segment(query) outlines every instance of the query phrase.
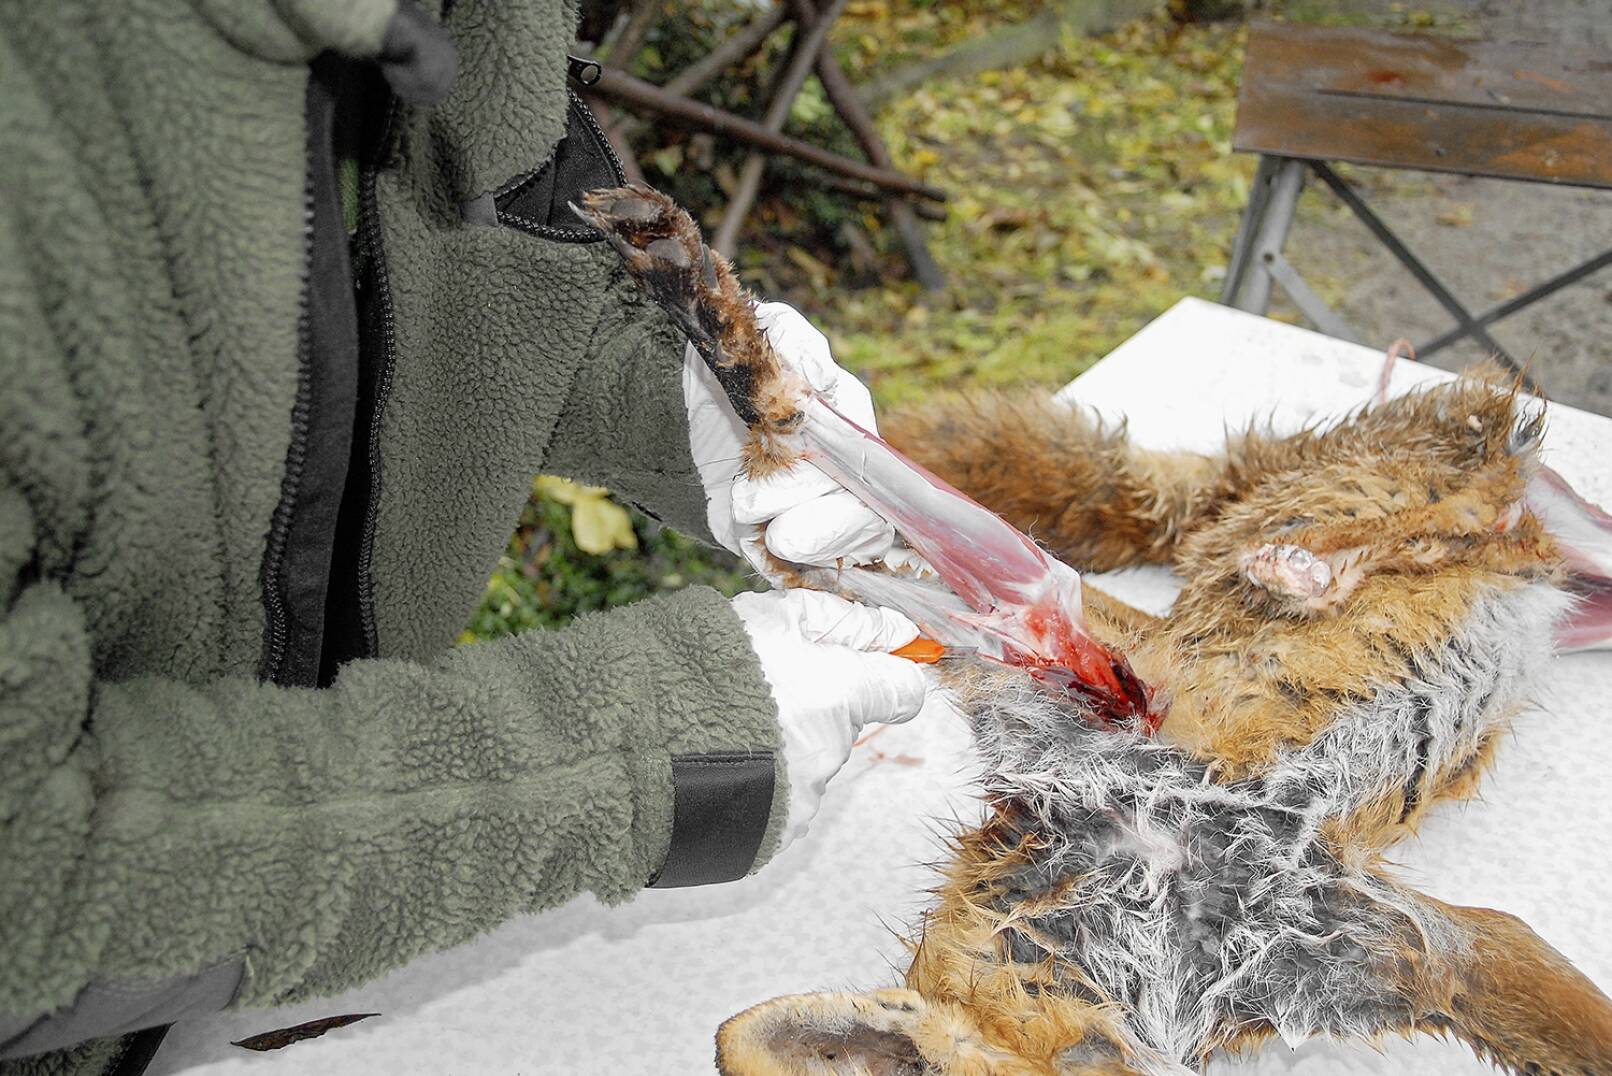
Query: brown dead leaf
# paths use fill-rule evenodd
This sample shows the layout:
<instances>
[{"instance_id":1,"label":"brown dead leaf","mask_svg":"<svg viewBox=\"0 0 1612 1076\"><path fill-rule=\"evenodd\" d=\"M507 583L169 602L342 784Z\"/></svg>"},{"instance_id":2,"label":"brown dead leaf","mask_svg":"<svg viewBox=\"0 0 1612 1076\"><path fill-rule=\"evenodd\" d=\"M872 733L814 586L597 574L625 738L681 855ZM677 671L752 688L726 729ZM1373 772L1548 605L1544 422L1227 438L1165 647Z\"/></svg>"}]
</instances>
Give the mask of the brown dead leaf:
<instances>
[{"instance_id":1,"label":"brown dead leaf","mask_svg":"<svg viewBox=\"0 0 1612 1076\"><path fill-rule=\"evenodd\" d=\"M256 1035L231 1043L241 1048L261 1052L280 1049L298 1042L319 1037L330 1031L381 1014L377 1013L357 1013L328 1017Z\"/></svg>"},{"instance_id":2,"label":"brown dead leaf","mask_svg":"<svg viewBox=\"0 0 1612 1076\"><path fill-rule=\"evenodd\" d=\"M1517 79L1536 83L1563 95L1574 95L1574 86L1562 80L1524 69L1517 69L1512 72L1513 76Z\"/></svg>"}]
</instances>

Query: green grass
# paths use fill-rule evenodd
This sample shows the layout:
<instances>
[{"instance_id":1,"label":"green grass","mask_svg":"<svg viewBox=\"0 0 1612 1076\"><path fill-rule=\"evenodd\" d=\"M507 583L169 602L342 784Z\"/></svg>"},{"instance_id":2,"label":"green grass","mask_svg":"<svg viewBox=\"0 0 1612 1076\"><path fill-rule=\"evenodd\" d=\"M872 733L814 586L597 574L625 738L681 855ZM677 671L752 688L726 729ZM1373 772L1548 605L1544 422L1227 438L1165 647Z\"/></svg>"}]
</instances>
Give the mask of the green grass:
<instances>
[{"instance_id":1,"label":"green grass","mask_svg":"<svg viewBox=\"0 0 1612 1076\"><path fill-rule=\"evenodd\" d=\"M906 281L842 294L835 280L808 280L807 311L826 329L843 363L864 375L883 404L920 398L936 388L978 384L1052 387L1065 383L1184 295L1216 295L1254 162L1229 150L1243 37L1239 26L1176 26L1159 19L1096 38L1067 36L1028 66L928 85L884 110L879 123L899 166L950 192L947 220L928 229L932 250L951 282L945 295L924 297Z\"/></svg>"}]
</instances>

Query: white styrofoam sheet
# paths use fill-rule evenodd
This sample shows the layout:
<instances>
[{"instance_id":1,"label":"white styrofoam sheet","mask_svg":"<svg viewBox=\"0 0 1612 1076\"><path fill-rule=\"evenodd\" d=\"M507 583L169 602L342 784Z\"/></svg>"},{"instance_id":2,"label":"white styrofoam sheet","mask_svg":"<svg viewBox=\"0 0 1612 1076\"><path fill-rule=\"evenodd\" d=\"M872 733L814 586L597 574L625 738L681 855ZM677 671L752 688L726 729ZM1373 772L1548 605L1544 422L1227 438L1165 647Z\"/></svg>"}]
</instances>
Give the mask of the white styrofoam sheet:
<instances>
[{"instance_id":1,"label":"white styrofoam sheet","mask_svg":"<svg viewBox=\"0 0 1612 1076\"><path fill-rule=\"evenodd\" d=\"M646 892L630 905L609 910L586 897L547 914L516 920L474 943L430 957L345 996L283 1009L223 1015L176 1026L150 1071L155 1076L258 1076L375 1073L429 1076L606 1073L624 1075L711 1072L714 1028L733 1012L780 993L892 985L906 959L897 934L921 909L944 827L976 814L966 730L938 708L863 745L833 786L810 835L751 880L712 889ZM1599 733L1612 719L1612 654L1555 658L1542 708L1520 720L1478 802L1442 809L1392 854L1409 882L1448 901L1500 908L1520 915L1595 981L1612 987L1612 935L1596 926L1612 904L1606 845L1612 827L1612 738ZM1128 420L1136 441L1153 447L1214 449L1226 429L1264 419L1283 429L1353 408L1373 394L1382 357L1369 350L1195 300L1184 300L1066 389L1066 397ZM1459 1046L1425 1038L1372 1048L1316 1040L1292 1051L1278 1041L1251 1059L1216 1060L1210 1071L1235 1076L1491 1072ZM1612 420L1554 407L1546 446L1550 462L1593 500L1612 505ZM276 1053L248 1054L229 1040L324 1016L361 1010L383 1015ZM1175 586L1166 572L1149 570L1108 575L1098 581L1119 597L1158 611L1167 606ZM1392 383L1396 392L1448 374L1401 362Z\"/></svg>"}]
</instances>

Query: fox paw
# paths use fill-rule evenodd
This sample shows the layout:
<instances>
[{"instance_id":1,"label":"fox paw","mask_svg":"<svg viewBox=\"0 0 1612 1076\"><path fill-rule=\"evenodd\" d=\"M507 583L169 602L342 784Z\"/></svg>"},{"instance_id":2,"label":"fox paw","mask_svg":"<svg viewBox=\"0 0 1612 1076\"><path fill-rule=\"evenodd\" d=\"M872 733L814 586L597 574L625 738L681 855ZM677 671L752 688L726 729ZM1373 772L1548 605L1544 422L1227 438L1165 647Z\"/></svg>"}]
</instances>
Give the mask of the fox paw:
<instances>
[{"instance_id":1,"label":"fox paw","mask_svg":"<svg viewBox=\"0 0 1612 1076\"><path fill-rule=\"evenodd\" d=\"M1329 564L1304 547L1295 545L1267 543L1242 555L1239 566L1245 578L1254 585L1279 597L1310 603L1323 596L1333 581L1333 571Z\"/></svg>"}]
</instances>

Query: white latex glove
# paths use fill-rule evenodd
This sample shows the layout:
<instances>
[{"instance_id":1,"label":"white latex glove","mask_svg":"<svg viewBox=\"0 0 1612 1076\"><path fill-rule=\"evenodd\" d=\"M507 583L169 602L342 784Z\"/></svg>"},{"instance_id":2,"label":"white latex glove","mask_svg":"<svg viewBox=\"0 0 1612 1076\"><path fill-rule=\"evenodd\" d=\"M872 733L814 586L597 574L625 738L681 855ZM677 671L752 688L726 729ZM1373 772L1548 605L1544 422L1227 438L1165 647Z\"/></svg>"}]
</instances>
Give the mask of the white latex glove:
<instances>
[{"instance_id":1,"label":"white latex glove","mask_svg":"<svg viewBox=\"0 0 1612 1076\"><path fill-rule=\"evenodd\" d=\"M869 563L881 559L891 548L895 533L888 523L812 465L800 462L789 471L754 482L739 473L739 456L748 436L716 379L691 345L685 352L683 387L689 422L692 453L707 496L709 529L720 543L765 571L759 524L766 523L765 548L784 561L823 566ZM774 302L757 305L758 321L781 358L795 369L838 410L869 430L876 430L871 396L861 382L834 363L827 339L791 306Z\"/></svg>"},{"instance_id":2,"label":"white latex glove","mask_svg":"<svg viewBox=\"0 0 1612 1076\"><path fill-rule=\"evenodd\" d=\"M779 850L806 832L828 782L848 759L855 741L866 724L907 722L921 710L932 681L922 666L886 653L912 642L920 633L912 621L895 611L857 604L823 592L792 590L739 594L731 603L743 624L777 704L789 787L788 819Z\"/></svg>"}]
</instances>

